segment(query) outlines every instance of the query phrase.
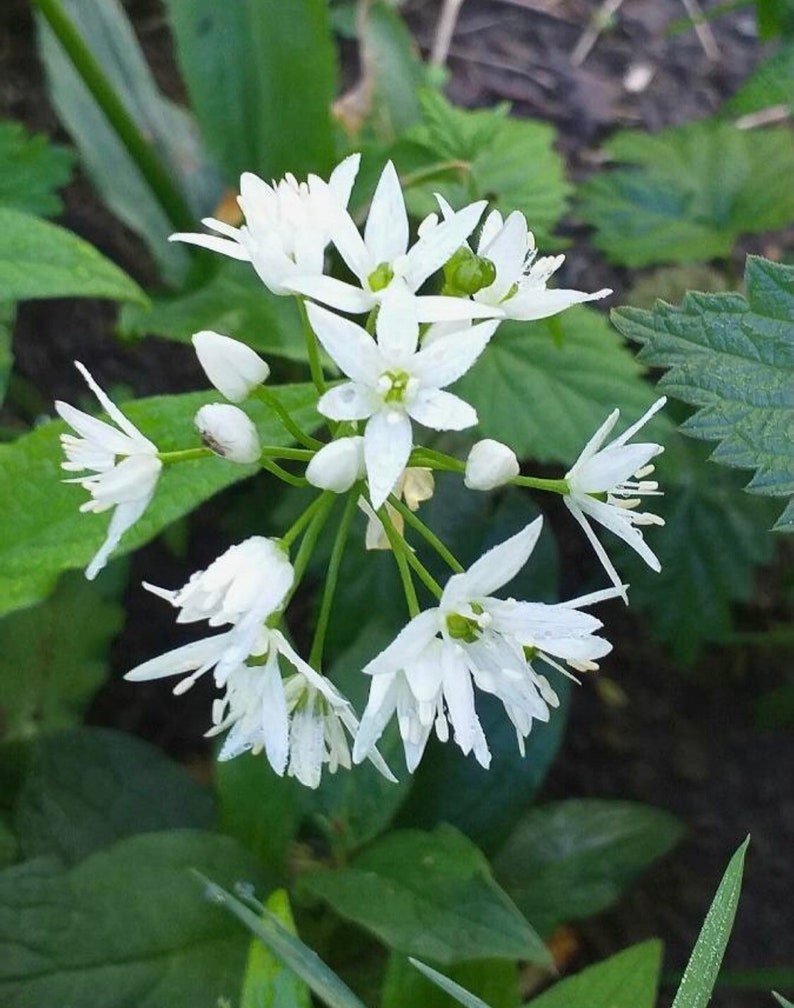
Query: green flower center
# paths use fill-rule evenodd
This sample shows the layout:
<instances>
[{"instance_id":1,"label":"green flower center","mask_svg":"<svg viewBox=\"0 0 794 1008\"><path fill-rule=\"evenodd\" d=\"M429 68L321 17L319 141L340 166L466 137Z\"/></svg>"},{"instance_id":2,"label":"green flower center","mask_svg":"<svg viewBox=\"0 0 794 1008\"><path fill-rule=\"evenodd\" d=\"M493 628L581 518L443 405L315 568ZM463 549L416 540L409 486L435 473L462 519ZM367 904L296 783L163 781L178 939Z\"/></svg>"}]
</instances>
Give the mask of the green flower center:
<instances>
[{"instance_id":1,"label":"green flower center","mask_svg":"<svg viewBox=\"0 0 794 1008\"><path fill-rule=\"evenodd\" d=\"M385 262L379 264L373 272L367 278L371 292L377 292L386 288L391 282L394 277L394 271L389 263Z\"/></svg>"}]
</instances>

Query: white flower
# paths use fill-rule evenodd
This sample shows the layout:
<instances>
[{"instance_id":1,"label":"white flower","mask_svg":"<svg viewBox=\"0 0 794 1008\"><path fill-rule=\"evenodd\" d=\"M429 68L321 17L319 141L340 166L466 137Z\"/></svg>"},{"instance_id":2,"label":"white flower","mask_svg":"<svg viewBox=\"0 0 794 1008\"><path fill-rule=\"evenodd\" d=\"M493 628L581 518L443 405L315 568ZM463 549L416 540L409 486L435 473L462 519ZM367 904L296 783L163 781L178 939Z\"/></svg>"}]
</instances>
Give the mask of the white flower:
<instances>
[{"instance_id":1,"label":"white flower","mask_svg":"<svg viewBox=\"0 0 794 1008\"><path fill-rule=\"evenodd\" d=\"M249 464L259 460L261 453L261 446L257 430L248 416L239 408L229 404L214 403L203 406L198 410L194 419L194 423L204 444L216 454L230 461L242 464Z\"/></svg>"},{"instance_id":2,"label":"white flower","mask_svg":"<svg viewBox=\"0 0 794 1008\"><path fill-rule=\"evenodd\" d=\"M368 312L379 305L388 290L397 284L413 295L431 275L441 268L466 239L477 224L486 205L485 201L476 202L455 213L450 210L450 218L424 235L409 249L409 222L397 173L392 163L388 162L383 170L371 203L363 238L349 214L340 212L335 216L331 238L345 262L359 281L360 287L320 274L321 270L310 271L292 284L294 290L340 311L354 313ZM426 322L502 316L502 312L487 305L478 305L464 298L423 295L415 297L418 321Z\"/></svg>"},{"instance_id":3,"label":"white flower","mask_svg":"<svg viewBox=\"0 0 794 1008\"><path fill-rule=\"evenodd\" d=\"M508 446L491 439L484 439L474 444L468 455L463 483L470 489L485 491L494 489L505 484L519 474L520 468L516 455Z\"/></svg>"},{"instance_id":4,"label":"white flower","mask_svg":"<svg viewBox=\"0 0 794 1008\"><path fill-rule=\"evenodd\" d=\"M611 644L594 634L603 624L578 608L620 594L615 588L555 605L495 599L489 594L511 580L527 562L543 525L540 518L511 538L487 552L466 572L450 577L437 607L416 615L385 650L363 669L374 678L354 748L354 762L364 758L377 741L391 717L396 712L410 772L419 762L433 726L442 742L447 740L451 724L456 742L465 755L472 751L481 766L488 767L491 755L475 708L474 687L498 697L515 727L521 752L534 720L548 721L550 708L559 702L548 681L530 663L538 657L565 673L557 658L577 669L597 668L594 661L611 651Z\"/></svg>"},{"instance_id":5,"label":"white flower","mask_svg":"<svg viewBox=\"0 0 794 1008\"><path fill-rule=\"evenodd\" d=\"M434 476L431 469L423 467L407 467L397 481L392 491L395 496L402 497L411 511L417 511L421 503L432 498L435 487ZM370 550L391 550L391 545L382 522L371 506L363 497L357 503L368 519L365 537L365 549ZM391 522L398 534L402 535L404 528L404 518L399 511L387 502L385 506Z\"/></svg>"},{"instance_id":6,"label":"white flower","mask_svg":"<svg viewBox=\"0 0 794 1008\"><path fill-rule=\"evenodd\" d=\"M270 373L269 366L246 344L213 331L200 331L191 338L199 361L212 385L232 402L240 402L247 398L252 390L266 380Z\"/></svg>"},{"instance_id":7,"label":"white flower","mask_svg":"<svg viewBox=\"0 0 794 1008\"><path fill-rule=\"evenodd\" d=\"M494 319L439 338L429 347L418 349L419 329L412 297L395 287L384 300L377 319L377 342L361 327L318 306L307 304L310 321L324 349L351 380L330 390L320 398L317 408L323 415L338 421L368 420L364 434L364 454L372 507L377 509L384 503L409 460L413 439L411 419L435 430L461 430L478 422L475 410L455 395L441 390L467 372L485 347L498 323Z\"/></svg>"},{"instance_id":8,"label":"white flower","mask_svg":"<svg viewBox=\"0 0 794 1008\"><path fill-rule=\"evenodd\" d=\"M653 513L636 511L643 495L659 495L658 482L644 479L654 471L649 460L664 451L661 445L654 443L626 444L629 440L667 401L663 396L634 424L605 447L601 447L619 417L619 410L615 409L592 437L565 478L570 489L564 497L565 504L582 527L614 585L621 586L621 580L587 519L592 518L614 533L636 551L655 572L660 570L659 560L645 542L636 525L664 525L663 519ZM627 601L624 590L621 596Z\"/></svg>"},{"instance_id":9,"label":"white flower","mask_svg":"<svg viewBox=\"0 0 794 1008\"><path fill-rule=\"evenodd\" d=\"M270 185L252 173L241 175L238 202L247 222L239 229L214 218L206 218L201 222L218 235L180 233L169 236L171 241L182 241L209 249L242 261L250 262L267 288L277 295L291 294L290 281L297 277L323 274L325 248L329 241L332 224L338 214L345 211L360 163L360 155L354 154L342 161L333 171L327 183L313 174L300 184L292 174Z\"/></svg>"},{"instance_id":10,"label":"white flower","mask_svg":"<svg viewBox=\"0 0 794 1008\"><path fill-rule=\"evenodd\" d=\"M79 508L83 512L100 512L115 507L104 543L86 568L86 578L93 579L103 569L122 536L141 516L152 499L162 466L157 447L132 424L101 389L81 362L74 362L105 411L115 423L115 427L61 401L56 402L55 407L62 419L71 426L78 436L66 433L61 435L60 440L67 457L61 468L73 472L92 470L92 475L65 480L82 485L92 496Z\"/></svg>"},{"instance_id":11,"label":"white flower","mask_svg":"<svg viewBox=\"0 0 794 1008\"><path fill-rule=\"evenodd\" d=\"M322 447L311 459L306 470L306 478L310 484L324 490L330 490L336 493L343 493L350 489L357 480L363 477L365 472L364 455L364 437L356 436L339 438Z\"/></svg>"}]
</instances>

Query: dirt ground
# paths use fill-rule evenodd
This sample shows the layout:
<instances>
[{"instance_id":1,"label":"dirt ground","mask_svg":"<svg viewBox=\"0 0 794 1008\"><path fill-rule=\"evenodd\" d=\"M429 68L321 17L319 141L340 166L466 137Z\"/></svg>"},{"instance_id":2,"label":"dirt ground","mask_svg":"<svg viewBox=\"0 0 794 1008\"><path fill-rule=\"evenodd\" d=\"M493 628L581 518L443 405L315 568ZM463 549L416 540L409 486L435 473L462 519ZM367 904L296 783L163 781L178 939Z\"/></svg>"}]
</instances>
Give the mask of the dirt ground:
<instances>
[{"instance_id":1,"label":"dirt ground","mask_svg":"<svg viewBox=\"0 0 794 1008\"><path fill-rule=\"evenodd\" d=\"M675 852L653 869L618 908L579 928L582 964L655 934L666 940L668 971L682 969L727 858L749 831L752 843L736 928L725 963L730 970L794 966L794 734L790 728L760 730L753 722L753 703L763 691L776 684L789 653L716 650L685 675L652 642L640 617L616 605L606 617L616 649L607 671L626 694L624 706L607 705L592 685L576 692L567 740L544 789L544 799L585 796L636 799L669 809L683 818L689 833ZM461 105L480 106L511 100L516 114L553 122L574 178L592 170L597 143L616 127L639 125L651 130L712 114L762 57L751 9L740 9L712 23L718 58L710 61L693 30L670 35L666 27L686 13L680 0L626 0L579 68L569 58L597 4L585 0L466 0L449 49L449 96ZM21 307L15 349L19 374L38 389L30 410L47 410L53 397L83 392L71 362L79 352L104 383L124 382L141 395L185 389L203 384L189 351L157 342L143 352L119 346L110 335L115 309L98 301L51 301ZM160 650L160 634L172 634L172 624L148 595L130 591L128 624L114 651L118 659L115 678L94 704L91 720L143 734L182 758L198 757L206 700L197 689L174 703L156 683L132 692L117 680L124 668ZM46 98L24 0L7 0L0 12L0 114L65 140ZM139 241L105 212L80 175L66 191L63 223L98 246L143 283L152 280L151 266ZM156 542L133 560L133 586L144 572L155 583L176 584L222 548L211 505L198 514L191 538L198 549L182 562ZM155 0L126 3L161 85L171 96L180 97L164 20ZM571 223L566 231L575 238L567 266L570 286L613 286L617 304L628 280L580 243L585 232ZM421 47L431 50L440 4L412 0L404 8ZM748 1008L773 1004L766 992L722 988L713 1002L719 1008ZM778 579L767 573L767 592L742 615L748 626L762 629Z\"/></svg>"}]
</instances>

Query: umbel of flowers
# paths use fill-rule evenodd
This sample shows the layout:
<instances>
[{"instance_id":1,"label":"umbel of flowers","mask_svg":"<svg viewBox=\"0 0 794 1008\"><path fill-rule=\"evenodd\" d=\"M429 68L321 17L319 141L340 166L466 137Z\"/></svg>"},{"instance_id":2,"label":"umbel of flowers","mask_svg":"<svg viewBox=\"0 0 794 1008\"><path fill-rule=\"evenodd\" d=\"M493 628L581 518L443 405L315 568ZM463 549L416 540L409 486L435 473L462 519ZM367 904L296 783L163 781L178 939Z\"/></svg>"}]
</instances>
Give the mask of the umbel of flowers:
<instances>
[{"instance_id":1,"label":"umbel of flowers","mask_svg":"<svg viewBox=\"0 0 794 1008\"><path fill-rule=\"evenodd\" d=\"M504 218L481 201L456 209L439 198L439 212L422 221L413 244L399 178L391 162L382 170L362 232L347 209L360 158L353 154L336 168L327 182L313 175L301 184L291 175L271 185L248 173L241 177L239 204L246 222L239 228L211 218L203 222L212 234L179 234L171 237L250 263L270 292L300 302L317 410L327 423L324 433L301 429L266 383L270 368L251 348L225 335L203 330L192 338L198 358L210 382L226 400L201 407L194 422L203 447L163 453L109 399L82 364L77 365L112 424L59 401L57 411L74 432L62 434L66 468L89 494L82 511L113 511L105 540L85 572L93 579L153 498L163 467L213 453L231 465L256 463L291 484L315 486L317 494L302 515L280 536L257 535L238 543L176 590L144 585L176 610L179 623L206 622L211 632L128 671L131 682L174 677L178 694L209 673L219 691L209 716L208 735L226 733L218 757L224 761L246 751L264 754L274 770L316 788L323 773L369 759L389 780L394 777L376 749L386 725L396 716L409 772L418 766L432 731L488 767L491 753L477 713L477 691L496 696L514 727L521 753L534 721L548 721L559 701L549 676L589 672L612 649L590 607L616 595L626 600L626 588L592 527L593 520L629 544L656 571L660 564L641 534L641 526L662 521L639 507L642 497L659 493L651 461L662 446L631 440L665 401L660 399L626 431L606 444L619 412L606 418L563 480L524 476L510 447L486 437L461 460L421 442L422 431L462 431L479 423L474 408L447 388L477 364L503 319L535 320L608 294L547 287L564 257L539 258L524 216L516 211ZM464 568L416 512L432 494L434 470L458 472L468 490L486 492L510 483L559 494L597 552L611 585L603 590L555 605L497 595L529 561L543 524L541 517ZM372 681L362 718L322 671L324 642L350 526L359 507L369 516L366 546L391 549L399 572L409 620L395 639L360 671ZM290 642L285 615L339 494L346 498L338 520L310 654L303 659ZM265 402L298 446L287 449L264 444L244 405L252 395ZM436 581L406 539L409 531L439 553L451 571L444 585ZM348 272L345 280L326 272L328 248L333 245ZM321 346L343 377L329 384L320 361ZM436 605L420 610L416 580L435 597Z\"/></svg>"}]
</instances>

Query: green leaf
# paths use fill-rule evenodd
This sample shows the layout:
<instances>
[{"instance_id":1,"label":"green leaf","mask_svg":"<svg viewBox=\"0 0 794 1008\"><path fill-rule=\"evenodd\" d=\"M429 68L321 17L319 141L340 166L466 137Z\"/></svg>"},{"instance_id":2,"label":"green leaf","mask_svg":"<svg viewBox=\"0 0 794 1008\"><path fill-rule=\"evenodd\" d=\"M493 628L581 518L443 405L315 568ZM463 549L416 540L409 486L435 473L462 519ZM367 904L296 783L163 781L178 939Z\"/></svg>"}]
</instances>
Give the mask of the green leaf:
<instances>
[{"instance_id":1,"label":"green leaf","mask_svg":"<svg viewBox=\"0 0 794 1008\"><path fill-rule=\"evenodd\" d=\"M246 955L247 938L220 908L209 905L188 869L193 868L231 884L242 878L260 885L266 884L258 865L230 839L199 831L182 830L127 838L63 873L51 859L37 859L0 874L0 1001L15 1006L74 1005L83 1008L198 1008L214 1008L220 997L237 998Z\"/></svg>"},{"instance_id":2,"label":"green leaf","mask_svg":"<svg viewBox=\"0 0 794 1008\"><path fill-rule=\"evenodd\" d=\"M574 798L530 810L500 850L493 864L494 875L525 916L542 935L549 935L557 925L592 916L612 906L633 883L641 871L668 852L682 835L682 824L669 813L637 803Z\"/></svg>"},{"instance_id":3,"label":"green leaf","mask_svg":"<svg viewBox=\"0 0 794 1008\"><path fill-rule=\"evenodd\" d=\"M15 835L3 818L0 821L0 869L3 869L12 864L17 859L18 851L18 843Z\"/></svg>"},{"instance_id":4,"label":"green leaf","mask_svg":"<svg viewBox=\"0 0 794 1008\"><path fill-rule=\"evenodd\" d=\"M790 380L794 365L794 330L790 324L794 310L794 268L751 256L746 267L747 299L738 294L687 294L680 309L659 302L653 311L625 308L613 312L613 321L625 336L642 344L639 360L668 371L659 382L659 389L698 408L680 429L695 438L720 442L710 458L726 466L757 470L747 488L748 492L776 497L794 494L794 386ZM776 529L792 531L794 523L778 521Z\"/></svg>"},{"instance_id":5,"label":"green leaf","mask_svg":"<svg viewBox=\"0 0 794 1008\"><path fill-rule=\"evenodd\" d=\"M442 825L431 833L412 830L390 832L352 860L347 868L309 873L302 880L309 891L327 901L342 917L356 922L379 937L389 947L407 954L416 954L447 964L474 958L527 959L547 965L552 961L544 945L501 889L495 883L482 853L452 826Z\"/></svg>"},{"instance_id":6,"label":"green leaf","mask_svg":"<svg viewBox=\"0 0 794 1008\"><path fill-rule=\"evenodd\" d=\"M14 209L36 215L53 216L60 213L63 205L56 193L57 189L67 184L70 179L73 157L65 148L50 143L45 135L28 133L22 125L11 122L0 123L0 207Z\"/></svg>"},{"instance_id":7,"label":"green leaf","mask_svg":"<svg viewBox=\"0 0 794 1008\"><path fill-rule=\"evenodd\" d=\"M38 733L79 723L83 714L108 673L108 651L111 642L124 624L124 612L119 600L127 580L124 569L116 571L117 576L102 583L91 583L77 573L64 576L52 596L38 606L8 615L0 623L0 679L3 683L2 706L2 738L6 740L34 738Z\"/></svg>"},{"instance_id":8,"label":"green leaf","mask_svg":"<svg viewBox=\"0 0 794 1008\"><path fill-rule=\"evenodd\" d=\"M154 296L149 306L125 305L120 315L117 330L122 337L130 339L151 335L158 335L178 342L189 343L194 333L208 329L218 331L242 341L261 353L299 361L306 361L306 346L297 306L293 299L271 295L248 264L224 261L208 283L202 287L172 296Z\"/></svg>"},{"instance_id":9,"label":"green leaf","mask_svg":"<svg viewBox=\"0 0 794 1008\"><path fill-rule=\"evenodd\" d=\"M62 422L50 422L8 445L0 445L0 503L5 519L0 528L0 613L26 605L49 593L60 571L85 566L103 540L108 520L107 515L82 514L77 510L85 492L61 482L59 434L66 428ZM146 542L220 490L254 474L258 467L233 464L215 457L166 466L153 501L139 522L126 534L116 555L127 553ZM163 451L185 448L198 442L192 420L200 406L219 398L213 391L147 398L124 405L124 413ZM303 384L273 388L298 423L308 426L318 423L313 385ZM264 444L287 445L291 440L261 402L249 400L245 408L256 423Z\"/></svg>"},{"instance_id":10,"label":"green leaf","mask_svg":"<svg viewBox=\"0 0 794 1008\"><path fill-rule=\"evenodd\" d=\"M607 959L555 984L551 988L529 1002L527 1008L654 1008L656 1003L662 957L662 943L657 940L651 940L631 947Z\"/></svg>"},{"instance_id":11,"label":"green leaf","mask_svg":"<svg viewBox=\"0 0 794 1008\"><path fill-rule=\"evenodd\" d=\"M745 855L749 844L749 836L731 858L707 914L671 1008L705 1008L710 999L733 925L741 888Z\"/></svg>"},{"instance_id":12,"label":"green leaf","mask_svg":"<svg viewBox=\"0 0 794 1008\"><path fill-rule=\"evenodd\" d=\"M529 323L503 322L484 355L454 389L478 410L480 435L509 443L520 457L530 457L541 462L573 463L590 437L615 407L621 408L626 427L646 410L654 398L652 389L641 379L642 369L603 315L585 306L575 306L555 319Z\"/></svg>"},{"instance_id":13,"label":"green leaf","mask_svg":"<svg viewBox=\"0 0 794 1008\"><path fill-rule=\"evenodd\" d=\"M5 301L58 297L96 297L147 304L146 296L134 281L93 247L69 231L20 211L0 208L0 290Z\"/></svg>"},{"instance_id":14,"label":"green leaf","mask_svg":"<svg viewBox=\"0 0 794 1008\"><path fill-rule=\"evenodd\" d=\"M756 11L759 35L762 40L779 37L788 38L794 35L794 0L754 0Z\"/></svg>"},{"instance_id":15,"label":"green leaf","mask_svg":"<svg viewBox=\"0 0 794 1008\"><path fill-rule=\"evenodd\" d=\"M464 963L450 969L450 977L417 960L393 954L390 959L385 980L381 1008L404 1008L408 1005L420 1005L424 1008L449 1008L461 1003L465 1008L519 1008L518 973L515 963L503 960L483 960Z\"/></svg>"},{"instance_id":16,"label":"green leaf","mask_svg":"<svg viewBox=\"0 0 794 1008\"><path fill-rule=\"evenodd\" d=\"M271 952L267 946L255 938L250 944L240 1003L240 1008L311 1008L309 988L293 971ZM275 890L266 901L266 909L281 922L286 930L297 937L294 920L291 912L288 895L285 890Z\"/></svg>"},{"instance_id":17,"label":"green leaf","mask_svg":"<svg viewBox=\"0 0 794 1008\"><path fill-rule=\"evenodd\" d=\"M252 171L268 179L278 177L289 171L301 176L309 171L326 172L331 166L334 153L330 109L336 90L335 51L328 25L327 4L322 0L292 0L287 6L280 0L248 0L236 3L218 3L214 0L167 0L165 5L176 44L177 56L194 111L207 144L222 165L228 180L236 181L242 171Z\"/></svg>"},{"instance_id":18,"label":"green leaf","mask_svg":"<svg viewBox=\"0 0 794 1008\"><path fill-rule=\"evenodd\" d=\"M3 403L7 389L8 383L13 365L12 341L16 312L16 307L14 303L0 301L0 406Z\"/></svg>"},{"instance_id":19,"label":"green leaf","mask_svg":"<svg viewBox=\"0 0 794 1008\"><path fill-rule=\"evenodd\" d=\"M141 833L182 828L211 829L215 821L215 803L209 791L195 782L188 773L153 746L128 734L100 728L85 728L54 734L39 741L34 750L33 766L18 797L14 825L25 857L56 855L67 865L74 865L96 851L126 837Z\"/></svg>"},{"instance_id":20,"label":"green leaf","mask_svg":"<svg viewBox=\"0 0 794 1008\"><path fill-rule=\"evenodd\" d=\"M643 266L667 262L688 262L729 256L739 236L787 226L794 218L794 191L788 182L794 172L794 139L785 128L741 130L727 123L705 120L651 134L636 130L619 132L604 147L611 158L627 166L600 172L582 186L581 218L596 228L594 243L613 263L630 266Z\"/></svg>"},{"instance_id":21,"label":"green leaf","mask_svg":"<svg viewBox=\"0 0 794 1008\"><path fill-rule=\"evenodd\" d=\"M752 74L722 107L719 114L734 117L743 116L775 106L785 106L794 112L794 97L790 83L794 74L794 49L786 45L761 62Z\"/></svg>"}]
</instances>

